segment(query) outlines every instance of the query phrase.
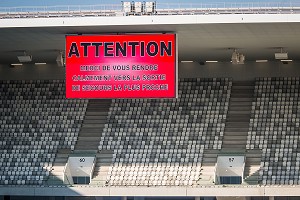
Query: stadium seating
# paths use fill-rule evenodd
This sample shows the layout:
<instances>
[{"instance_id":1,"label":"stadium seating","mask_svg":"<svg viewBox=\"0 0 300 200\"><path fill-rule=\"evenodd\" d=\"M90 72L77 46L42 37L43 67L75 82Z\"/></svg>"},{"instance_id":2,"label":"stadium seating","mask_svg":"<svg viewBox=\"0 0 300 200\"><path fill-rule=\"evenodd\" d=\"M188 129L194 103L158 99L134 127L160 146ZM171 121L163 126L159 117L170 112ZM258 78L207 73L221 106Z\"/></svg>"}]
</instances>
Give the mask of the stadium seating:
<instances>
[{"instance_id":1,"label":"stadium seating","mask_svg":"<svg viewBox=\"0 0 300 200\"><path fill-rule=\"evenodd\" d=\"M107 185L117 186L120 185L143 185L147 186L164 185L194 185L200 176L201 162L204 149L221 149L222 142L231 89L232 81L227 78L202 79L198 78L188 78L179 80L179 99L126 99L114 100L110 109L108 119L108 123L105 125L99 146L99 150L113 150L113 163L107 176Z\"/></svg>"},{"instance_id":2,"label":"stadium seating","mask_svg":"<svg viewBox=\"0 0 300 200\"><path fill-rule=\"evenodd\" d=\"M299 168L300 160L300 152L298 146L300 137L299 133L300 113L299 109L300 103L300 94L299 77L295 78L257 78L255 86L255 100L252 106L252 116L250 122L250 126L248 134L247 149L262 149L262 155L260 175L260 183L264 185L277 184L300 184Z\"/></svg>"},{"instance_id":3,"label":"stadium seating","mask_svg":"<svg viewBox=\"0 0 300 200\"><path fill-rule=\"evenodd\" d=\"M28 185L35 184L44 184L50 172L57 150L61 148L73 148L82 122L87 104L87 100L65 100L65 83L61 80L46 80L42 81L38 80L19 81L3 80L0 83L0 102L1 106L0 111L0 185L9 184L9 185L24 184Z\"/></svg>"},{"instance_id":4,"label":"stadium seating","mask_svg":"<svg viewBox=\"0 0 300 200\"><path fill-rule=\"evenodd\" d=\"M191 186L197 184L201 174L201 164L204 150L209 149L217 150L221 149L232 84L231 79L225 78L184 78L179 81L179 93L177 99L123 99L113 100L105 127L102 134L98 150L113 150L113 161L106 178L106 184L110 186L133 186L138 185L151 186L162 185ZM50 171L58 149L73 149L84 117L88 100L65 100L64 81L59 80L29 81L1 81L0 83L0 100L1 106L0 111L0 185L13 185L24 184L28 185L45 184ZM300 78L257 78L247 141L247 149L260 149L262 153L260 176L259 180L262 185L281 184L300 184L300 179L299 167L300 153L298 149L300 120L299 109L299 87Z\"/></svg>"}]
</instances>

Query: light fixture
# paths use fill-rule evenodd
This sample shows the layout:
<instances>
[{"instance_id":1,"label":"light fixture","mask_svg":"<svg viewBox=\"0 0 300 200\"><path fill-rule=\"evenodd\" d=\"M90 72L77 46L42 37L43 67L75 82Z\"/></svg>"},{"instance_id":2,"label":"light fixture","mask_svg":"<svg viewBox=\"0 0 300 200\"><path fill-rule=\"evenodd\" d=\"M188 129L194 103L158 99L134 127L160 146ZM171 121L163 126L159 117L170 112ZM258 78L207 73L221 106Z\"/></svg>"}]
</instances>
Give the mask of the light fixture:
<instances>
[{"instance_id":1,"label":"light fixture","mask_svg":"<svg viewBox=\"0 0 300 200\"><path fill-rule=\"evenodd\" d=\"M63 53L64 52L60 51L58 57L57 55L56 61L58 66L63 67L64 65L64 60Z\"/></svg>"},{"instance_id":2,"label":"light fixture","mask_svg":"<svg viewBox=\"0 0 300 200\"><path fill-rule=\"evenodd\" d=\"M294 60L283 59L279 61L283 62L281 63L284 64L288 64Z\"/></svg>"},{"instance_id":3,"label":"light fixture","mask_svg":"<svg viewBox=\"0 0 300 200\"><path fill-rule=\"evenodd\" d=\"M245 58L244 54L239 54L239 60L238 64L244 64Z\"/></svg>"},{"instance_id":4,"label":"light fixture","mask_svg":"<svg viewBox=\"0 0 300 200\"><path fill-rule=\"evenodd\" d=\"M13 66L22 66L24 64L20 63L14 63L9 65Z\"/></svg>"},{"instance_id":5,"label":"light fixture","mask_svg":"<svg viewBox=\"0 0 300 200\"><path fill-rule=\"evenodd\" d=\"M218 61L214 60L207 60L206 63L218 63Z\"/></svg>"},{"instance_id":6,"label":"light fixture","mask_svg":"<svg viewBox=\"0 0 300 200\"><path fill-rule=\"evenodd\" d=\"M186 61L181 61L181 63L191 63L195 61L188 60Z\"/></svg>"},{"instance_id":7,"label":"light fixture","mask_svg":"<svg viewBox=\"0 0 300 200\"><path fill-rule=\"evenodd\" d=\"M280 48L280 52L275 53L275 59L279 60L283 60L288 59L288 53L287 52L283 52L283 48Z\"/></svg>"},{"instance_id":8,"label":"light fixture","mask_svg":"<svg viewBox=\"0 0 300 200\"><path fill-rule=\"evenodd\" d=\"M263 63L268 62L268 60L256 60L257 63Z\"/></svg>"},{"instance_id":9,"label":"light fixture","mask_svg":"<svg viewBox=\"0 0 300 200\"><path fill-rule=\"evenodd\" d=\"M32 60L32 55L27 55L25 51L24 50L24 55L17 56L17 57L19 61L19 62L23 63L24 62L31 62Z\"/></svg>"},{"instance_id":10,"label":"light fixture","mask_svg":"<svg viewBox=\"0 0 300 200\"><path fill-rule=\"evenodd\" d=\"M233 53L232 52L232 57L231 58L232 64L238 64L239 58L239 56L237 52L236 51L235 49Z\"/></svg>"},{"instance_id":11,"label":"light fixture","mask_svg":"<svg viewBox=\"0 0 300 200\"><path fill-rule=\"evenodd\" d=\"M231 60L232 64L244 64L245 59L245 55L242 54L237 52L235 48L233 54L232 52Z\"/></svg>"},{"instance_id":12,"label":"light fixture","mask_svg":"<svg viewBox=\"0 0 300 200\"><path fill-rule=\"evenodd\" d=\"M35 63L35 65L46 65L48 63L42 62L38 63Z\"/></svg>"}]
</instances>

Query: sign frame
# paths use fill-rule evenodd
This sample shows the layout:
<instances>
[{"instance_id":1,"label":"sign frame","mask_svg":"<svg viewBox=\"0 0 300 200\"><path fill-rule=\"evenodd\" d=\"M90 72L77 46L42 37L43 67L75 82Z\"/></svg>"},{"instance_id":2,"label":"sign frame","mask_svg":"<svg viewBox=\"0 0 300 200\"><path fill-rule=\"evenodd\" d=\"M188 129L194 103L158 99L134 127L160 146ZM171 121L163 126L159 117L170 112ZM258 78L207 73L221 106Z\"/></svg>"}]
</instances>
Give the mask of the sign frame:
<instances>
[{"instance_id":1,"label":"sign frame","mask_svg":"<svg viewBox=\"0 0 300 200\"><path fill-rule=\"evenodd\" d=\"M166 99L177 98L178 96L178 38L176 33L132 33L128 34L96 34L74 35L72 34L66 35L66 42L65 47L66 57L66 66L65 70L66 86L66 98L69 99ZM94 96L76 96L76 97L68 95L68 89L69 85L68 76L68 69L69 65L68 61L69 46L67 46L67 38L70 37L84 37L88 36L97 37L97 36L102 37L116 37L114 36L120 37L124 36L126 37L130 36L131 37L138 36L147 37L154 36L158 36L163 37L164 35L173 36L175 40L172 40L172 42L176 43L171 46L175 48L171 51L176 55L172 55L174 64L173 63L174 70L173 68L174 73L172 77L172 81L174 78L174 85L170 86L172 87L174 91L171 96L157 96L153 95L145 96L125 96L121 95L107 96L100 96L102 97ZM122 93L124 92L119 92Z\"/></svg>"}]
</instances>

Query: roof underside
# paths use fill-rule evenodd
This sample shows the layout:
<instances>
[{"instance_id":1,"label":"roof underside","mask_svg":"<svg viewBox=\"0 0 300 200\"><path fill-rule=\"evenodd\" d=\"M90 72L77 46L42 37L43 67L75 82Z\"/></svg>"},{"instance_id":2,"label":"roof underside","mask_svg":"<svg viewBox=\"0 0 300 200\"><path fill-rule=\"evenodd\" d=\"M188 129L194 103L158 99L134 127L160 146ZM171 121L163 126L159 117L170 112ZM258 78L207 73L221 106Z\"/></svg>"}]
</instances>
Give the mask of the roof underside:
<instances>
[{"instance_id":1,"label":"roof underside","mask_svg":"<svg viewBox=\"0 0 300 200\"><path fill-rule=\"evenodd\" d=\"M41 62L54 63L59 51L64 50L65 40L65 34L105 34L128 33L156 33L173 32L178 35L178 44L179 60L191 60L198 61L215 60L229 62L234 48L235 49L246 56L246 61L253 61L260 59L274 60L274 52L280 52L280 48L289 53L289 59L300 60L300 42L299 38L300 32L300 15L296 14L278 15L246 15L178 16L134 16L112 17L97 17L38 19L0 19L0 64L17 63L17 55L22 55L25 50L27 54L33 55L33 62Z\"/></svg>"}]
</instances>

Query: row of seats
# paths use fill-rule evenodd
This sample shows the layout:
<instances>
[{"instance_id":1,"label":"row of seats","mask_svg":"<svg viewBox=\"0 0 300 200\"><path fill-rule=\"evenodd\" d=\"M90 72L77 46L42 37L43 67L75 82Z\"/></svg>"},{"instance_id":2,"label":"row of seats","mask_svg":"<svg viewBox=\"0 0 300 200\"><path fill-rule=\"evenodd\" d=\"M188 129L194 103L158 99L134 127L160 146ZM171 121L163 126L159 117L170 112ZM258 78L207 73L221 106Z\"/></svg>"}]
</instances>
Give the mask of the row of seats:
<instances>
[{"instance_id":1,"label":"row of seats","mask_svg":"<svg viewBox=\"0 0 300 200\"><path fill-rule=\"evenodd\" d=\"M151 163L136 163L132 165L120 164L121 165L116 164L109 168L109 170L106 182L107 185L117 186L120 185L144 186L171 185L177 186L184 185L193 185L199 179L201 172L201 165L196 163L192 162L188 164L176 163L167 163L169 164L158 162Z\"/></svg>"}]
</instances>

